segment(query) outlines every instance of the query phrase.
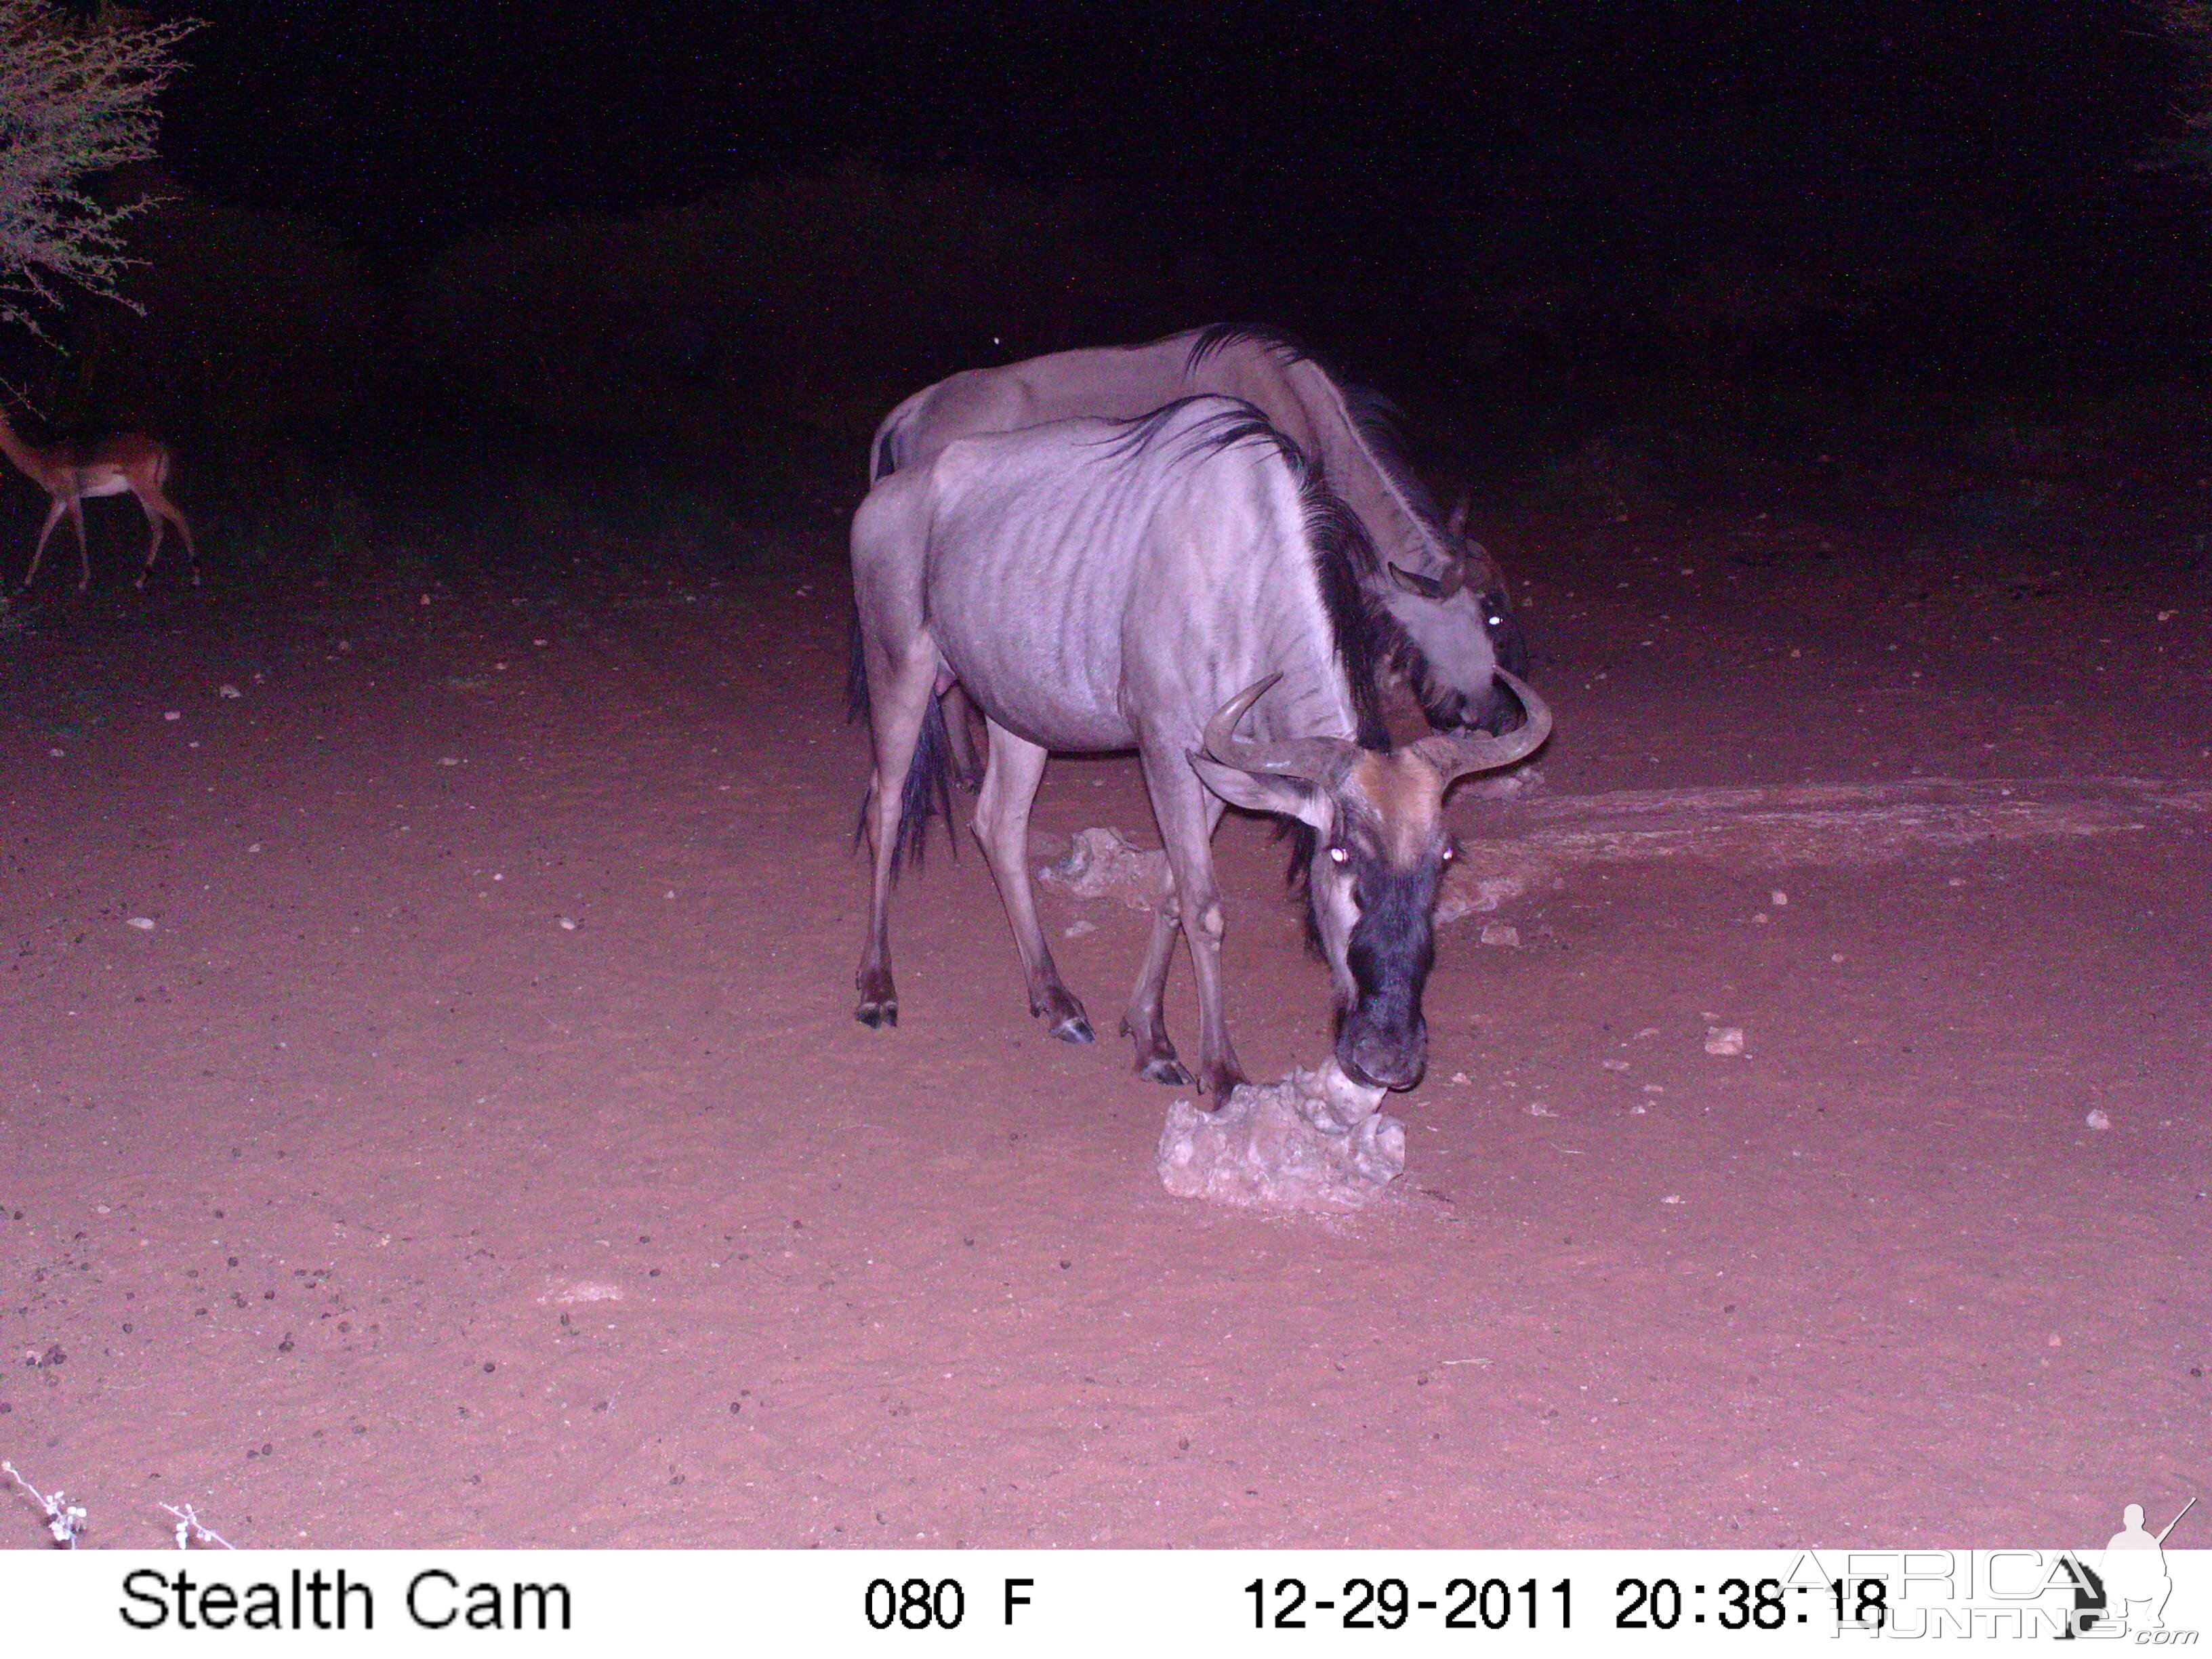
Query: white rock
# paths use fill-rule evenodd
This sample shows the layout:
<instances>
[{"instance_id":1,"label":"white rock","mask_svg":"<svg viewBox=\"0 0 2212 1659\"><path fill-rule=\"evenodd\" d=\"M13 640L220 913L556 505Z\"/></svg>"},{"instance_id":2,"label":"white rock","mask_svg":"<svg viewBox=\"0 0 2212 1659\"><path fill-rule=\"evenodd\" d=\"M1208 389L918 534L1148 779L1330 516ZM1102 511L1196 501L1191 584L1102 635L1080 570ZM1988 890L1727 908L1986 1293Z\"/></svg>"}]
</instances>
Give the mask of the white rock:
<instances>
[{"instance_id":1,"label":"white rock","mask_svg":"<svg viewBox=\"0 0 2212 1659\"><path fill-rule=\"evenodd\" d=\"M235 685L225 684L219 687L218 696L222 699L237 699L242 697L242 693Z\"/></svg>"},{"instance_id":2,"label":"white rock","mask_svg":"<svg viewBox=\"0 0 2212 1659\"><path fill-rule=\"evenodd\" d=\"M1113 828L1094 827L1079 831L1066 856L1037 869L1038 879L1049 888L1081 901L1111 897L1133 909L1150 911L1164 890L1168 866L1164 851L1136 849Z\"/></svg>"},{"instance_id":3,"label":"white rock","mask_svg":"<svg viewBox=\"0 0 2212 1659\"><path fill-rule=\"evenodd\" d=\"M157 924L153 919L143 916L133 916L127 920L126 925L139 931L149 933L156 929Z\"/></svg>"},{"instance_id":4,"label":"white rock","mask_svg":"<svg viewBox=\"0 0 2212 1659\"><path fill-rule=\"evenodd\" d=\"M2085 1121L2087 1127L2095 1130L2109 1130L2112 1127L2112 1121L2103 1110L2092 1109L2086 1115Z\"/></svg>"},{"instance_id":5,"label":"white rock","mask_svg":"<svg viewBox=\"0 0 2212 1659\"><path fill-rule=\"evenodd\" d=\"M1520 942L1520 936L1516 926L1499 923L1489 923L1481 927L1480 942L1486 946L1518 948Z\"/></svg>"},{"instance_id":6,"label":"white rock","mask_svg":"<svg viewBox=\"0 0 2212 1659\"><path fill-rule=\"evenodd\" d=\"M1704 1047L1708 1054L1723 1057L1741 1056L1745 1054L1745 1033L1741 1028L1708 1025Z\"/></svg>"},{"instance_id":7,"label":"white rock","mask_svg":"<svg viewBox=\"0 0 2212 1659\"><path fill-rule=\"evenodd\" d=\"M1218 1111L1208 1113L1182 1099L1171 1104L1157 1149L1156 1166L1164 1186L1171 1194L1245 1207L1336 1212L1357 1209L1379 1197L1405 1168L1404 1126L1377 1109L1383 1091L1354 1084L1330 1060L1317 1071L1297 1069L1275 1085L1238 1085Z\"/></svg>"}]
</instances>

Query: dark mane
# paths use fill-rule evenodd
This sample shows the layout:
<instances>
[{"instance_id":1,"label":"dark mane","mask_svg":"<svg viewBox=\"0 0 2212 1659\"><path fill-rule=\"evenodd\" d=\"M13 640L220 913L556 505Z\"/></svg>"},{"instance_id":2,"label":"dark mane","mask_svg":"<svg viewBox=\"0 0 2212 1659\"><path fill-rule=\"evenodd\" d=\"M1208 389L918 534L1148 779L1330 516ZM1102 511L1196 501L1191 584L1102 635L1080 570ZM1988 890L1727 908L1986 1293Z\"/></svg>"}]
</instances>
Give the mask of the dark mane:
<instances>
[{"instance_id":1,"label":"dark mane","mask_svg":"<svg viewBox=\"0 0 2212 1659\"><path fill-rule=\"evenodd\" d=\"M1184 437L1184 448L1176 459L1178 463L1194 463L1247 441L1256 441L1273 447L1304 483L1309 464L1302 453L1269 422L1264 413L1248 402L1211 393L1196 393L1172 401L1147 414L1109 422L1120 430L1103 446L1106 456L1118 458L1132 455L1151 446L1162 430L1192 403L1205 401L1231 405L1194 423Z\"/></svg>"},{"instance_id":2,"label":"dark mane","mask_svg":"<svg viewBox=\"0 0 2212 1659\"><path fill-rule=\"evenodd\" d=\"M1148 447L1186 406L1202 398L1226 406L1194 422L1183 436L1176 465L1194 465L1247 441L1265 444L1289 468L1299 489L1304 526L1323 605L1353 701L1358 743L1368 749L1388 749L1389 738L1381 709L1378 674L1384 663L1420 660L1413 641L1370 592L1379 558L1361 521L1328 487L1319 466L1249 403L1213 394L1194 394L1140 416L1112 423L1121 429L1103 447L1107 456L1127 456Z\"/></svg>"},{"instance_id":3,"label":"dark mane","mask_svg":"<svg viewBox=\"0 0 2212 1659\"><path fill-rule=\"evenodd\" d=\"M1264 326L1224 323L1200 330L1186 358L1186 375L1194 374L1208 358L1233 345L1249 343L1287 364L1304 361L1318 369L1343 395L1355 429L1369 447L1379 469L1395 484L1415 514L1442 538L1446 524L1440 507L1407 457L1399 428L1400 410L1384 393L1343 376L1331 360L1288 334Z\"/></svg>"},{"instance_id":4,"label":"dark mane","mask_svg":"<svg viewBox=\"0 0 2212 1659\"><path fill-rule=\"evenodd\" d=\"M1381 712L1378 672L1385 662L1413 649L1413 642L1372 596L1363 577L1375 569L1377 556L1361 522L1328 487L1318 469L1300 459L1300 487L1306 527L1323 599L1353 698L1359 744L1370 750L1388 750L1390 739Z\"/></svg>"}]
</instances>

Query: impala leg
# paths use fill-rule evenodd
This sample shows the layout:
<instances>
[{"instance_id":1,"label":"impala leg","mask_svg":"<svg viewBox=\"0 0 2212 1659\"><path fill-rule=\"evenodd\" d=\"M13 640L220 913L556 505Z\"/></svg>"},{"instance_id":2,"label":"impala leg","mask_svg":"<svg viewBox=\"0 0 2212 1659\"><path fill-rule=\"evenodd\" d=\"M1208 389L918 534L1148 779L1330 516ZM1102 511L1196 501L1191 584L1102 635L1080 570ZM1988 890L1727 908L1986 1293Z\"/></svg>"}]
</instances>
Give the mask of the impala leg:
<instances>
[{"instance_id":1,"label":"impala leg","mask_svg":"<svg viewBox=\"0 0 2212 1659\"><path fill-rule=\"evenodd\" d=\"M1224 807L1204 787L1178 749L1164 760L1149 743L1143 752L1146 779L1177 892L1182 932L1189 948L1199 1001L1200 1031L1197 1085L1221 1103L1235 1085L1248 1081L1226 1031L1220 968L1220 947L1224 931L1224 915L1211 859L1210 840Z\"/></svg>"},{"instance_id":2,"label":"impala leg","mask_svg":"<svg viewBox=\"0 0 2212 1659\"><path fill-rule=\"evenodd\" d=\"M1164 1026L1163 1009L1164 985L1175 944L1181 931L1180 898L1172 870L1164 878L1146 954L1139 970L1121 1032L1134 1042L1137 1073L1148 1079L1175 1086L1193 1087L1196 1081L1182 1064Z\"/></svg>"},{"instance_id":3,"label":"impala leg","mask_svg":"<svg viewBox=\"0 0 2212 1659\"><path fill-rule=\"evenodd\" d=\"M66 498L69 514L80 550L80 592L88 590L89 582L88 548L81 495L73 494Z\"/></svg>"},{"instance_id":4,"label":"impala leg","mask_svg":"<svg viewBox=\"0 0 2212 1659\"><path fill-rule=\"evenodd\" d=\"M149 546L140 570L134 580L134 587L143 589L155 563L162 538L165 521L142 496L139 500L148 521L149 529Z\"/></svg>"},{"instance_id":5,"label":"impala leg","mask_svg":"<svg viewBox=\"0 0 2212 1659\"><path fill-rule=\"evenodd\" d=\"M47 543L69 507L68 498L58 495L52 501L43 523L34 549L33 555L22 581L21 591L29 589L42 561Z\"/></svg>"},{"instance_id":6,"label":"impala leg","mask_svg":"<svg viewBox=\"0 0 2212 1659\"><path fill-rule=\"evenodd\" d=\"M164 520L174 524L186 548L194 586L200 585L200 574L189 525L182 513L157 485L149 485L138 493L138 498L148 520L151 536L149 550L137 583L142 588L151 571L163 538Z\"/></svg>"},{"instance_id":7,"label":"impala leg","mask_svg":"<svg viewBox=\"0 0 2212 1659\"><path fill-rule=\"evenodd\" d=\"M1045 1018L1052 1035L1070 1042L1091 1042L1094 1036L1083 1006L1063 985L1036 916L1026 858L1028 820L1049 753L988 720L988 764L981 790L974 828L1003 901L1024 966L1031 1014Z\"/></svg>"},{"instance_id":8,"label":"impala leg","mask_svg":"<svg viewBox=\"0 0 2212 1659\"><path fill-rule=\"evenodd\" d=\"M868 933L854 983L860 994L854 1018L874 1029L896 1027L897 1005L888 945L888 914L892 880L892 865L907 777L912 764L924 715L929 708L935 672L934 645L924 636L912 643L902 659L870 644L870 720L875 764L867 811L874 857Z\"/></svg>"}]
</instances>

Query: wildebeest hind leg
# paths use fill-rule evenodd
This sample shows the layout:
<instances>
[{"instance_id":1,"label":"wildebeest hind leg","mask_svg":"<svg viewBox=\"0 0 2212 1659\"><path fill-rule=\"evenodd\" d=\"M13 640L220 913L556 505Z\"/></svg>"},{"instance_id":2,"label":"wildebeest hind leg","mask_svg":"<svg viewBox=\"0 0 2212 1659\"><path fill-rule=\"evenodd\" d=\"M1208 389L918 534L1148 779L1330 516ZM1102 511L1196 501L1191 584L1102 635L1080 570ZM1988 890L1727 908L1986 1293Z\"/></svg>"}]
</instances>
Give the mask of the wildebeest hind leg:
<instances>
[{"instance_id":1,"label":"wildebeest hind leg","mask_svg":"<svg viewBox=\"0 0 2212 1659\"><path fill-rule=\"evenodd\" d=\"M980 794L974 828L1002 897L1024 966L1031 1012L1046 1019L1052 1035L1069 1042L1090 1042L1094 1036L1083 1006L1061 982L1036 914L1026 859L1028 817L1048 757L1048 752L988 720L988 763Z\"/></svg>"},{"instance_id":2,"label":"wildebeest hind leg","mask_svg":"<svg viewBox=\"0 0 2212 1659\"><path fill-rule=\"evenodd\" d=\"M875 765L868 808L874 858L868 933L855 982L860 994L854 1018L873 1029L896 1027L897 1003L888 947L888 910L907 780L933 686L936 653L933 642L917 640L901 660L870 643L869 713Z\"/></svg>"}]
</instances>

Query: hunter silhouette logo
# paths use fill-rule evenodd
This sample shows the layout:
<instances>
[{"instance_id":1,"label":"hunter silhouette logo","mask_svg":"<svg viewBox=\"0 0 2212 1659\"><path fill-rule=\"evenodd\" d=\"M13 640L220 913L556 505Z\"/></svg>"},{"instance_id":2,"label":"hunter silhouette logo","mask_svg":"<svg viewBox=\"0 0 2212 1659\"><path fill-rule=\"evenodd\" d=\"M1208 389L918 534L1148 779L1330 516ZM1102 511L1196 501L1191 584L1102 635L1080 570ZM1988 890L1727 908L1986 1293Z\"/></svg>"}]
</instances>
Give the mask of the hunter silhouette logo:
<instances>
[{"instance_id":1,"label":"hunter silhouette logo","mask_svg":"<svg viewBox=\"0 0 2212 1659\"><path fill-rule=\"evenodd\" d=\"M2112 1619L2118 1627L2131 1631L2160 1631L2165 1628L2162 1613L2172 1586L2161 1549L2165 1540L2197 1500L2192 1496L2161 1531L2153 1535L2143 1527L2144 1511L2140 1504L2129 1504L2123 1511L2123 1530L2112 1536L2105 1547L2100 1572L2106 1606L2104 1616Z\"/></svg>"},{"instance_id":2,"label":"hunter silhouette logo","mask_svg":"<svg viewBox=\"0 0 2212 1659\"><path fill-rule=\"evenodd\" d=\"M2109 1540L2094 1569L2080 1555L2070 1552L2060 1560L2059 1577L2072 1584L2074 1607L2068 1630L2059 1639L2070 1639L2094 1632L2097 1638L2165 1631L2162 1614L2172 1588L2163 1555L2162 1543L2197 1501L2193 1496L2159 1534L2151 1534L2143 1526L2144 1512L2140 1504L2126 1504L2122 1516L2123 1529Z\"/></svg>"}]
</instances>

